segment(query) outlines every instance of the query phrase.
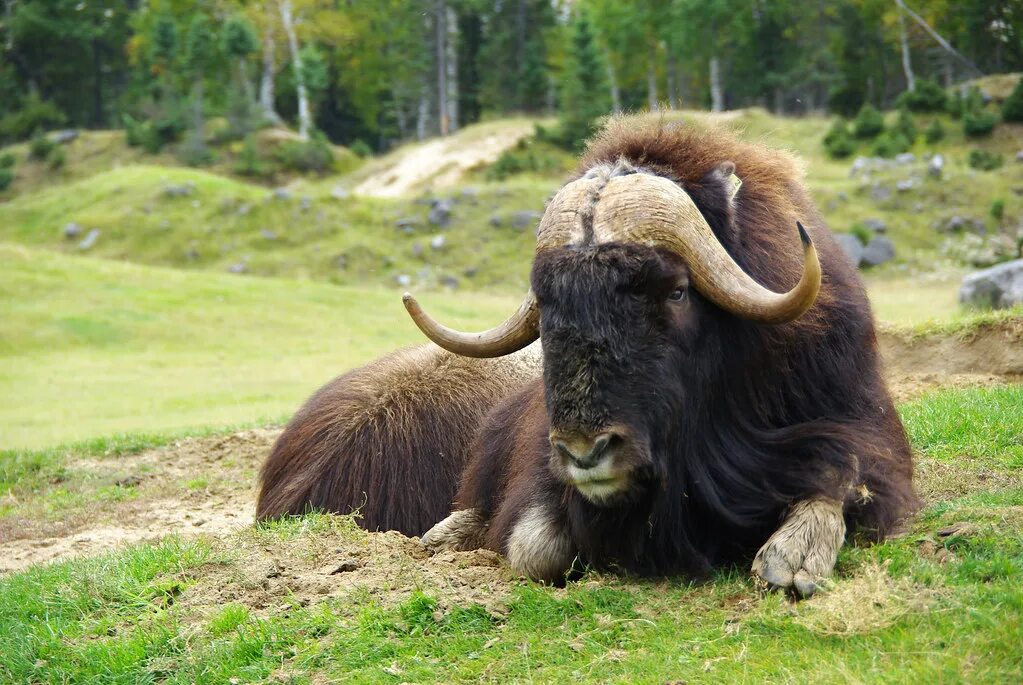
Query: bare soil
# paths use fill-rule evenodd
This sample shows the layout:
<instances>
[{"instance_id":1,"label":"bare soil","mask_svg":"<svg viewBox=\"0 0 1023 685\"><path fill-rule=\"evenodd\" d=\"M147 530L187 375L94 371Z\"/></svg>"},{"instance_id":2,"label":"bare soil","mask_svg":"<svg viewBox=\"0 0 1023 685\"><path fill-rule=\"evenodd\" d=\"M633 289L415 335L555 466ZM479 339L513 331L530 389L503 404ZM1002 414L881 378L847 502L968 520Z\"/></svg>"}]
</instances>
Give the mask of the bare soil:
<instances>
[{"instance_id":1,"label":"bare soil","mask_svg":"<svg viewBox=\"0 0 1023 685\"><path fill-rule=\"evenodd\" d=\"M73 506L57 507L51 503L14 503L13 514L0 518L0 575L20 570L30 565L101 553L128 544L157 539L168 534L221 536L252 528L257 470L281 430L255 429L220 437L184 439L165 447L114 459L77 459L68 464L69 479L58 486L80 495ZM500 595L494 588L510 579L498 558L488 552L427 556L416 541L394 533L366 534L357 549L342 545L326 556L315 554L294 568L284 569L281 560L274 560L273 550L252 546L253 564L246 565L251 576L245 583L267 593L267 603L280 594L273 588L307 586L314 592L350 592L360 587L373 594L403 592L410 587L429 586L453 595L463 591L481 603ZM912 337L885 332L880 339L892 392L901 402L936 387L1011 383L1023 381L1023 324L986 328L967 336ZM984 469L965 458L954 464L924 460L918 464L918 488L928 501L964 495L975 490L1019 486L1023 478ZM339 559L346 556L358 563L358 571L334 573ZM271 577L264 575L271 562L282 566L281 574ZM124 493L124 497L89 497L100 491Z\"/></svg>"}]
</instances>

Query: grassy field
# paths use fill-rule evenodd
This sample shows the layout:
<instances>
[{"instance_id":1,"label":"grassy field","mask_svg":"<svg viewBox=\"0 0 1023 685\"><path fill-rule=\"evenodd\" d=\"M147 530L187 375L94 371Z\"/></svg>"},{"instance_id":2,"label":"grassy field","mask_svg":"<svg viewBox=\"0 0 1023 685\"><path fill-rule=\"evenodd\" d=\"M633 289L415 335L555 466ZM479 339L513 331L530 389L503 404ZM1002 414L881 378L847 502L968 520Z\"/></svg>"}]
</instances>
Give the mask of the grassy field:
<instances>
[{"instance_id":1,"label":"grassy field","mask_svg":"<svg viewBox=\"0 0 1023 685\"><path fill-rule=\"evenodd\" d=\"M470 558L442 579L417 573L441 562L417 559L402 543L359 531L350 518L310 515L225 536L175 537L110 555L38 568L0 580L1 678L12 682L232 683L245 682L691 682L1018 682L1023 676L1020 648L1023 638L1023 434L1023 387L943 391L900 408L919 455L918 482L928 503L904 536L878 546L845 548L830 592L798 604L757 591L743 568L725 569L704 583L665 579L645 581L591 574L561 590L526 583ZM347 557L366 565L358 572L339 576L333 569Z\"/></svg>"}]
</instances>

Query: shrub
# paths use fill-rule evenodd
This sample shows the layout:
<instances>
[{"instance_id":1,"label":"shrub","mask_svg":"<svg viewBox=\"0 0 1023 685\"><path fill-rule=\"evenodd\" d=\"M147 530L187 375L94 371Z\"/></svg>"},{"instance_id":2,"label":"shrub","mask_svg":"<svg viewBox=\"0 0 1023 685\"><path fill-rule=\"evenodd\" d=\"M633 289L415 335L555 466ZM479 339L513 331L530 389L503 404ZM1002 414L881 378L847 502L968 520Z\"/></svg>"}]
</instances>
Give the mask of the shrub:
<instances>
[{"instance_id":1,"label":"shrub","mask_svg":"<svg viewBox=\"0 0 1023 685\"><path fill-rule=\"evenodd\" d=\"M57 144L52 141L43 133L39 133L32 138L29 147L29 159L41 161L47 159Z\"/></svg>"},{"instance_id":2,"label":"shrub","mask_svg":"<svg viewBox=\"0 0 1023 685\"><path fill-rule=\"evenodd\" d=\"M12 168L0 168L0 191L4 190L10 186L14 179L14 173Z\"/></svg>"},{"instance_id":3,"label":"shrub","mask_svg":"<svg viewBox=\"0 0 1023 685\"><path fill-rule=\"evenodd\" d=\"M910 147L909 141L900 133L896 131L887 131L876 138L872 147L872 153L876 156L887 158L891 158L901 153L908 151Z\"/></svg>"},{"instance_id":4,"label":"shrub","mask_svg":"<svg viewBox=\"0 0 1023 685\"><path fill-rule=\"evenodd\" d=\"M349 147L352 153L361 158L372 156L373 152L372 148L367 143L361 139L356 139Z\"/></svg>"},{"instance_id":5,"label":"shrub","mask_svg":"<svg viewBox=\"0 0 1023 685\"><path fill-rule=\"evenodd\" d=\"M856 138L863 139L868 139L875 138L884 131L884 122L883 115L875 108L869 104L865 104L860 110L853 124L853 134Z\"/></svg>"},{"instance_id":6,"label":"shrub","mask_svg":"<svg viewBox=\"0 0 1023 685\"><path fill-rule=\"evenodd\" d=\"M947 110L954 118L961 118L968 112L981 110L985 104L984 96L978 87L974 86L965 92L956 92L948 101Z\"/></svg>"},{"instance_id":7,"label":"shrub","mask_svg":"<svg viewBox=\"0 0 1023 685\"><path fill-rule=\"evenodd\" d=\"M308 141L288 141L279 146L275 152L275 156L282 167L293 171L306 172L325 173L333 169L334 161L334 154L324 135L315 131Z\"/></svg>"},{"instance_id":8,"label":"shrub","mask_svg":"<svg viewBox=\"0 0 1023 685\"><path fill-rule=\"evenodd\" d=\"M893 130L901 135L912 145L918 137L918 130L912 117L907 109L901 107Z\"/></svg>"},{"instance_id":9,"label":"shrub","mask_svg":"<svg viewBox=\"0 0 1023 685\"><path fill-rule=\"evenodd\" d=\"M213 162L215 158L214 154L210 148L205 144L201 131L193 131L182 145L178 149L178 157L186 164L194 167L207 166Z\"/></svg>"},{"instance_id":10,"label":"shrub","mask_svg":"<svg viewBox=\"0 0 1023 685\"><path fill-rule=\"evenodd\" d=\"M943 88L934 81L927 79L917 79L913 90L907 91L901 94L896 101L897 106L907 108L914 112L939 112L946 109L948 102L948 98Z\"/></svg>"},{"instance_id":11,"label":"shrub","mask_svg":"<svg viewBox=\"0 0 1023 685\"><path fill-rule=\"evenodd\" d=\"M51 149L46 158L47 164L51 170L56 170L64 167L66 163L66 153L64 149L58 145Z\"/></svg>"},{"instance_id":12,"label":"shrub","mask_svg":"<svg viewBox=\"0 0 1023 685\"><path fill-rule=\"evenodd\" d=\"M978 109L965 112L963 116L963 129L966 136L975 138L989 136L999 121L998 115L993 112Z\"/></svg>"},{"instance_id":13,"label":"shrub","mask_svg":"<svg viewBox=\"0 0 1023 685\"><path fill-rule=\"evenodd\" d=\"M863 224L858 223L851 226L849 233L855 237L864 246L868 244L873 237L873 232Z\"/></svg>"},{"instance_id":14,"label":"shrub","mask_svg":"<svg viewBox=\"0 0 1023 685\"><path fill-rule=\"evenodd\" d=\"M235 172L243 176L256 177L266 177L272 175L273 171L272 166L266 163L259 155L257 146L253 137L249 136L245 140L239 154L238 160L235 166Z\"/></svg>"},{"instance_id":15,"label":"shrub","mask_svg":"<svg viewBox=\"0 0 1023 685\"><path fill-rule=\"evenodd\" d=\"M937 143L944 139L945 135L945 129L939 120L935 119L928 127L925 132L925 138L928 143L933 144Z\"/></svg>"},{"instance_id":16,"label":"shrub","mask_svg":"<svg viewBox=\"0 0 1023 685\"><path fill-rule=\"evenodd\" d=\"M486 170L485 177L489 180L502 180L513 175L523 173L547 173L561 170L563 166L561 158L556 150L551 149L550 143L539 142L535 139L523 139L514 147L503 152L497 160Z\"/></svg>"},{"instance_id":17,"label":"shrub","mask_svg":"<svg viewBox=\"0 0 1023 685\"><path fill-rule=\"evenodd\" d=\"M840 159L848 157L854 153L856 149L856 144L849 132L847 124L844 120L839 119L834 122L823 139L823 143L825 150L829 156L834 159Z\"/></svg>"},{"instance_id":18,"label":"shrub","mask_svg":"<svg viewBox=\"0 0 1023 685\"><path fill-rule=\"evenodd\" d=\"M1004 217L1005 209L1005 201L1002 199L996 199L991 204L989 212L992 217L996 222L1001 223Z\"/></svg>"},{"instance_id":19,"label":"shrub","mask_svg":"<svg viewBox=\"0 0 1023 685\"><path fill-rule=\"evenodd\" d=\"M9 152L0 156L0 169L12 169L16 164L16 154Z\"/></svg>"},{"instance_id":20,"label":"shrub","mask_svg":"<svg viewBox=\"0 0 1023 685\"><path fill-rule=\"evenodd\" d=\"M20 108L0 118L0 140L23 140L42 130L59 126L66 122L66 118L64 114L57 106L50 102L43 101L33 92L25 100Z\"/></svg>"},{"instance_id":21,"label":"shrub","mask_svg":"<svg viewBox=\"0 0 1023 685\"><path fill-rule=\"evenodd\" d=\"M1003 163L1002 155L982 149L974 149L970 150L968 161L970 167L976 169L984 171L990 171L1001 167Z\"/></svg>"},{"instance_id":22,"label":"shrub","mask_svg":"<svg viewBox=\"0 0 1023 685\"><path fill-rule=\"evenodd\" d=\"M1010 122L1023 122L1023 78L1020 78L1014 89L1002 104L1002 120Z\"/></svg>"},{"instance_id":23,"label":"shrub","mask_svg":"<svg viewBox=\"0 0 1023 685\"><path fill-rule=\"evenodd\" d=\"M124 115L122 119L125 129L127 145L141 147L150 154L158 154L166 145L178 141L186 128L184 117L178 112L160 110L150 117L145 119L136 119L129 115Z\"/></svg>"}]
</instances>

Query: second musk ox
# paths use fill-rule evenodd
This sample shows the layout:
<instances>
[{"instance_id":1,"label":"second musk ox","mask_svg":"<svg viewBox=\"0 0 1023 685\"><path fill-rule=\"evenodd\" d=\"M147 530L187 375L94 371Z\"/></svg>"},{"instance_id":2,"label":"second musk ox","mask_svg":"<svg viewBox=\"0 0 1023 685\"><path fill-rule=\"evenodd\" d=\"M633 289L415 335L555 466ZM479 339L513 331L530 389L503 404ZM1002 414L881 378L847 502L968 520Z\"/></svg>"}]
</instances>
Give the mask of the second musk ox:
<instances>
[{"instance_id":1,"label":"second musk ox","mask_svg":"<svg viewBox=\"0 0 1023 685\"><path fill-rule=\"evenodd\" d=\"M335 381L297 415L263 468L259 515L272 516L312 505L344 513L362 505L371 527L394 527L416 535L439 509L452 512L423 535L423 543L434 550L488 547L504 553L513 568L535 579L556 580L584 566L646 574L701 574L718 565L752 559L753 572L769 584L807 595L831 569L847 533L880 540L914 507L911 450L881 376L873 323L864 287L819 218L791 157L717 133L625 120L611 123L589 147L576 177L556 193L540 222L529 290L520 309L494 330L469 335L442 326L406 295L406 307L422 331L442 349L424 347L399 371L385 361ZM538 337L542 347L542 372L524 360ZM446 364L454 371L451 381L438 368ZM434 388L408 380L428 377Z\"/></svg>"}]
</instances>

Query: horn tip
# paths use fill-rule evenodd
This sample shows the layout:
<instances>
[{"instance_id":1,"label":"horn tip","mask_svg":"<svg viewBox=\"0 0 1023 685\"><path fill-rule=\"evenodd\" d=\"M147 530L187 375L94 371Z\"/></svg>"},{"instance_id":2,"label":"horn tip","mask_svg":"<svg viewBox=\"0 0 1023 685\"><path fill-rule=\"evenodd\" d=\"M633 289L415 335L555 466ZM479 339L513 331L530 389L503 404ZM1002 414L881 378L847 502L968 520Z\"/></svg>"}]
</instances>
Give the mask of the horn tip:
<instances>
[{"instance_id":1,"label":"horn tip","mask_svg":"<svg viewBox=\"0 0 1023 685\"><path fill-rule=\"evenodd\" d=\"M414 298L412 294L408 292L404 292L406 293L403 293L402 298L403 303L407 303L411 301L414 301Z\"/></svg>"},{"instance_id":2,"label":"horn tip","mask_svg":"<svg viewBox=\"0 0 1023 685\"><path fill-rule=\"evenodd\" d=\"M809 247L812 243L811 239L803 226L801 222L797 221L797 229L798 229L801 241L804 247Z\"/></svg>"}]
</instances>

